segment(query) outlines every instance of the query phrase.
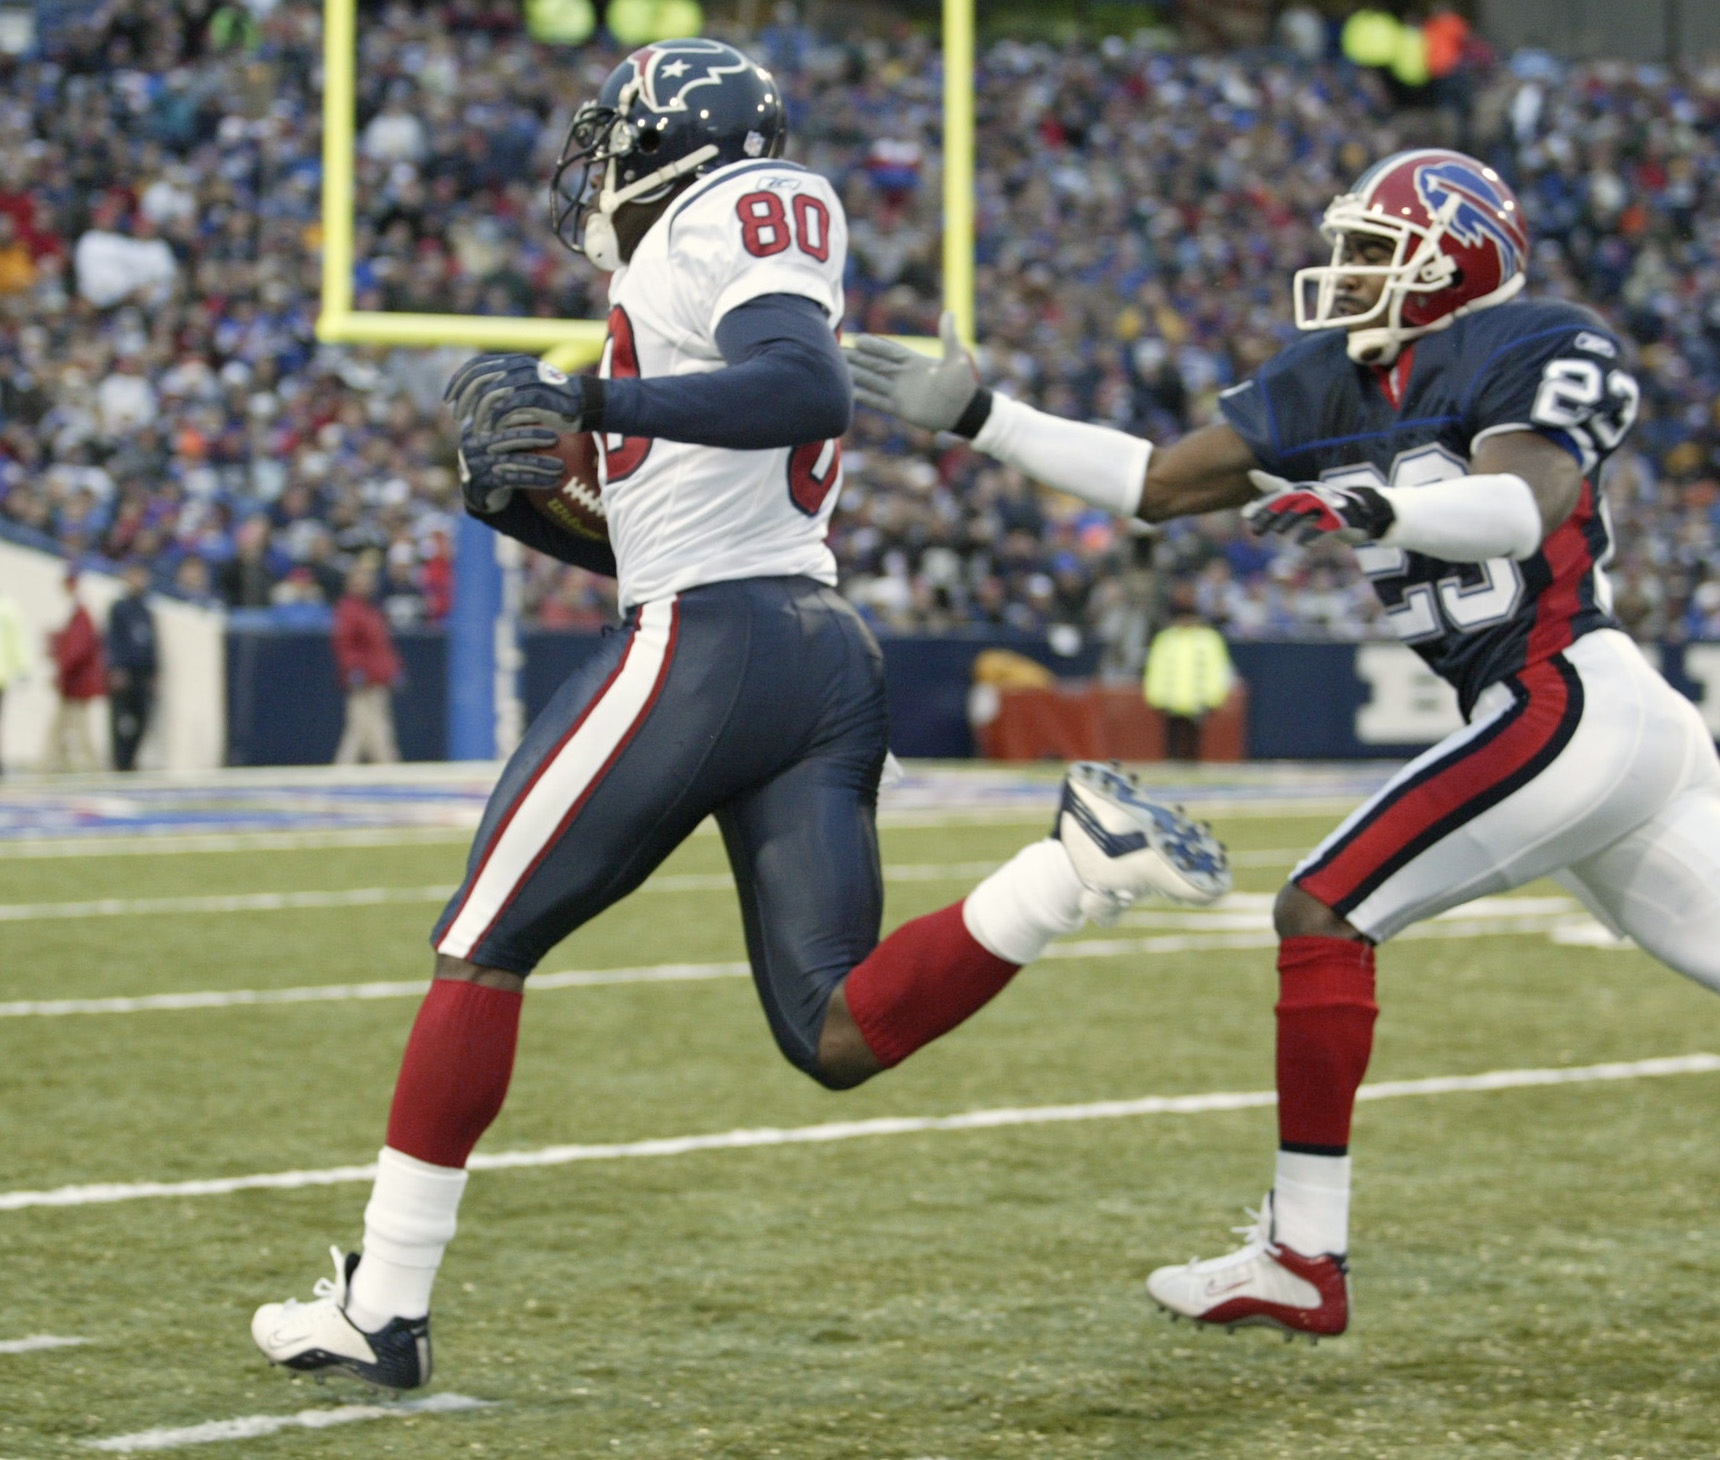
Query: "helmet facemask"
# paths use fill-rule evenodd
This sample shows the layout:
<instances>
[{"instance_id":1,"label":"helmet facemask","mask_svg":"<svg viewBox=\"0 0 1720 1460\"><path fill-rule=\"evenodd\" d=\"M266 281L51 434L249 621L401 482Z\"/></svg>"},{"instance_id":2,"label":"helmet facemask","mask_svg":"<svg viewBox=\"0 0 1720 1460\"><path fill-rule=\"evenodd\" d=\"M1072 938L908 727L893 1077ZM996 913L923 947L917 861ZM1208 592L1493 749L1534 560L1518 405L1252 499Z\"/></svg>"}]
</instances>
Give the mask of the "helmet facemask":
<instances>
[{"instance_id":1,"label":"helmet facemask","mask_svg":"<svg viewBox=\"0 0 1720 1460\"><path fill-rule=\"evenodd\" d=\"M1440 246L1459 201L1450 198L1429 224L1386 214L1367 206L1357 194L1337 197L1322 216L1321 233L1334 244L1331 264L1297 270L1293 283L1295 322L1299 330L1348 329L1347 352L1356 363L1390 365L1405 343L1449 326L1453 320L1477 307L1502 302L1519 292L1525 279L1517 273L1489 295L1422 324L1404 323L1405 306L1454 286L1462 277L1456 261ZM1380 278L1385 282L1375 303L1361 314L1338 313L1339 286L1344 280ZM1346 261L1351 236L1385 238L1395 245L1390 263L1373 265Z\"/></svg>"},{"instance_id":2,"label":"helmet facemask","mask_svg":"<svg viewBox=\"0 0 1720 1460\"><path fill-rule=\"evenodd\" d=\"M593 101L581 107L573 120L551 179L551 225L557 237L571 251L585 254L598 269L611 273L623 264L613 220L614 211L631 202L648 203L662 199L676 181L699 170L718 155L720 149L710 143L625 183L620 170L631 161L644 166L660 142L655 129L635 123L628 114L640 91L636 80L623 89L614 108ZM570 173L577 166L580 170L575 186Z\"/></svg>"}]
</instances>

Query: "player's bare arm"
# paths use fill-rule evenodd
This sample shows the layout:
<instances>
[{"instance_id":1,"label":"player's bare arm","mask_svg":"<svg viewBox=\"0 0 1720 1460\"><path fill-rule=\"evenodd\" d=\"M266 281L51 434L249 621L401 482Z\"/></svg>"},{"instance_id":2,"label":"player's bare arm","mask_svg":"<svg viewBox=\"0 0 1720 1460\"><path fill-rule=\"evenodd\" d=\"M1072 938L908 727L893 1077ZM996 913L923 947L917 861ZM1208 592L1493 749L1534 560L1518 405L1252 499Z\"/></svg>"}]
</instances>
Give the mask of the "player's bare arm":
<instances>
[{"instance_id":1,"label":"player's bare arm","mask_svg":"<svg viewBox=\"0 0 1720 1460\"><path fill-rule=\"evenodd\" d=\"M1480 442L1470 465L1476 476L1515 475L1529 488L1541 520L1541 536L1544 541L1564 523L1578 504L1584 482L1580 464L1570 452L1538 431L1526 430L1491 436Z\"/></svg>"},{"instance_id":2,"label":"player's bare arm","mask_svg":"<svg viewBox=\"0 0 1720 1460\"><path fill-rule=\"evenodd\" d=\"M1183 516L1239 507L1253 500L1258 493L1248 476L1259 464L1247 444L1229 424L1217 423L1200 428L1170 445L1154 449L1147 464L1139 502L1134 514L1146 522L1157 523Z\"/></svg>"}]
</instances>

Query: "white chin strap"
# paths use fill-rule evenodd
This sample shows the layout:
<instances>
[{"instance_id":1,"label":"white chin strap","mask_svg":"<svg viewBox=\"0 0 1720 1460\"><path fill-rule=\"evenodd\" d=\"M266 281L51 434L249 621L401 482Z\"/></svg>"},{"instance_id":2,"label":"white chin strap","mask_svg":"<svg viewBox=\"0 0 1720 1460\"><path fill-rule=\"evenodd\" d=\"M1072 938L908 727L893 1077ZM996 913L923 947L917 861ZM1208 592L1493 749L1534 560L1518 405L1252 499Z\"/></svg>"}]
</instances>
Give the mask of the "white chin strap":
<instances>
[{"instance_id":1,"label":"white chin strap","mask_svg":"<svg viewBox=\"0 0 1720 1460\"><path fill-rule=\"evenodd\" d=\"M614 212L627 203L641 200L679 178L693 172L718 155L719 149L715 144L707 144L688 155L620 189L615 188L616 161L612 157L606 167L605 184L599 196L596 209L586 220L581 235L581 249L596 267L605 272L615 272L623 263L613 219Z\"/></svg>"},{"instance_id":2,"label":"white chin strap","mask_svg":"<svg viewBox=\"0 0 1720 1460\"><path fill-rule=\"evenodd\" d=\"M1447 328L1460 318L1481 309L1505 302L1517 295L1526 285L1526 275L1518 273L1488 295L1475 299L1430 324L1419 326L1393 324L1350 330L1346 345L1348 355L1355 363L1385 367L1394 363L1403 346L1421 337ZM1335 326L1344 323L1341 318L1331 322Z\"/></svg>"}]
</instances>

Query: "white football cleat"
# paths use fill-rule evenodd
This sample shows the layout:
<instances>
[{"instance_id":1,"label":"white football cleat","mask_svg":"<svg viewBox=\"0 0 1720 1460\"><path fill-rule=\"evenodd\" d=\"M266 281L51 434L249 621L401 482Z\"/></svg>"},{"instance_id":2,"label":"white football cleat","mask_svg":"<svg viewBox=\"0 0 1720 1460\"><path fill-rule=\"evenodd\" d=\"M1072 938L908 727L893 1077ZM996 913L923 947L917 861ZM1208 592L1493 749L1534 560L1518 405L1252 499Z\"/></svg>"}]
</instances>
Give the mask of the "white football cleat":
<instances>
[{"instance_id":1,"label":"white football cleat","mask_svg":"<svg viewBox=\"0 0 1720 1460\"><path fill-rule=\"evenodd\" d=\"M1149 1275L1146 1286L1152 1299L1170 1315L1229 1329L1248 1326L1277 1327L1288 1339L1302 1333L1312 1340L1340 1335L1348 1324L1347 1264L1343 1255L1304 1256L1273 1241L1270 1192L1251 1225L1234 1229L1247 1239L1240 1249L1219 1258L1160 1268Z\"/></svg>"},{"instance_id":2,"label":"white football cleat","mask_svg":"<svg viewBox=\"0 0 1720 1460\"><path fill-rule=\"evenodd\" d=\"M1192 904L1208 904L1231 890L1232 879L1224 849L1207 826L1142 795L1133 776L1097 762L1077 762L1068 768L1053 833L1064 845L1082 885L1119 912L1140 898L1154 895Z\"/></svg>"},{"instance_id":3,"label":"white football cleat","mask_svg":"<svg viewBox=\"0 0 1720 1460\"><path fill-rule=\"evenodd\" d=\"M358 1329L345 1312L346 1292L359 1260L358 1253L342 1255L338 1247L330 1247L336 1270L335 1279L319 1279L313 1288L317 1298L304 1304L296 1300L261 1305L250 1324L254 1342L270 1362L300 1372L315 1374L343 1373L368 1384L398 1391L419 1388L430 1379L432 1364L428 1316L412 1319L396 1317L378 1331L367 1333Z\"/></svg>"}]
</instances>

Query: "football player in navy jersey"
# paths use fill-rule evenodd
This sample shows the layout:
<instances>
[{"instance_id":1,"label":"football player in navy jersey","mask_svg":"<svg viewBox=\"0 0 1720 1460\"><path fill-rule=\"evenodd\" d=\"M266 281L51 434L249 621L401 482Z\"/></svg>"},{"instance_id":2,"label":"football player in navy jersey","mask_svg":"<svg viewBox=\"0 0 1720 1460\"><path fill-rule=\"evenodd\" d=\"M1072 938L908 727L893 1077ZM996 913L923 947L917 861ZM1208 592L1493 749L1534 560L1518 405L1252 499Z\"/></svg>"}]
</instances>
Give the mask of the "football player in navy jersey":
<instances>
[{"instance_id":1,"label":"football player in navy jersey","mask_svg":"<svg viewBox=\"0 0 1720 1460\"><path fill-rule=\"evenodd\" d=\"M1254 530L1306 542L1327 534L1354 546L1397 634L1456 689L1467 724L1406 767L1302 861L1278 896L1277 1078L1280 1144L1274 1185L1245 1245L1227 1256L1153 1272L1148 1292L1171 1313L1218 1325L1262 1324L1319 1337L1346 1328L1350 1112L1372 1048L1375 946L1420 919L1551 873L1603 921L1679 971L1720 992L1720 761L1696 710L1650 667L1611 614L1604 567L1612 545L1598 469L1631 428L1639 395L1618 341L1596 314L1569 303L1521 300L1530 236L1513 192L1490 168L1457 152L1416 149L1380 161L1323 215L1332 260L1295 276L1296 325L1311 333L1220 398L1223 419L1162 448L1107 428L1052 417L982 388L947 319L942 360L864 335L850 347L857 399L927 429L954 431L1034 478L1122 515L1151 521L1238 507Z\"/></svg>"},{"instance_id":2,"label":"football player in navy jersey","mask_svg":"<svg viewBox=\"0 0 1720 1460\"><path fill-rule=\"evenodd\" d=\"M733 870L756 989L781 1052L830 1089L849 1088L896 1064L982 1007L1054 938L1151 894L1208 902L1230 885L1222 850L1203 827L1138 795L1126 778L1101 765L1071 767L1053 835L1030 844L960 901L879 938L883 887L874 818L888 732L880 648L840 594L827 538L852 394L835 333L843 317L846 222L829 181L781 157L785 112L773 78L725 43L691 39L655 43L628 56L575 118L552 187L555 232L611 274L609 336L600 375L570 378L527 355L480 355L450 382L467 509L492 526L570 561L617 574L626 623L554 696L508 762L475 838L465 879L432 933L437 967L405 1052L365 1218L363 1252L341 1256L311 1302L265 1303L253 1317L252 1337L269 1360L300 1372L336 1371L402 1391L429 1379L431 1287L454 1230L472 1148L499 1112L509 1084L526 979L551 948L636 887L708 816L717 820ZM595 432L610 541L599 544L553 531L519 493L556 490L568 469L550 450L572 432Z\"/></svg>"}]
</instances>

